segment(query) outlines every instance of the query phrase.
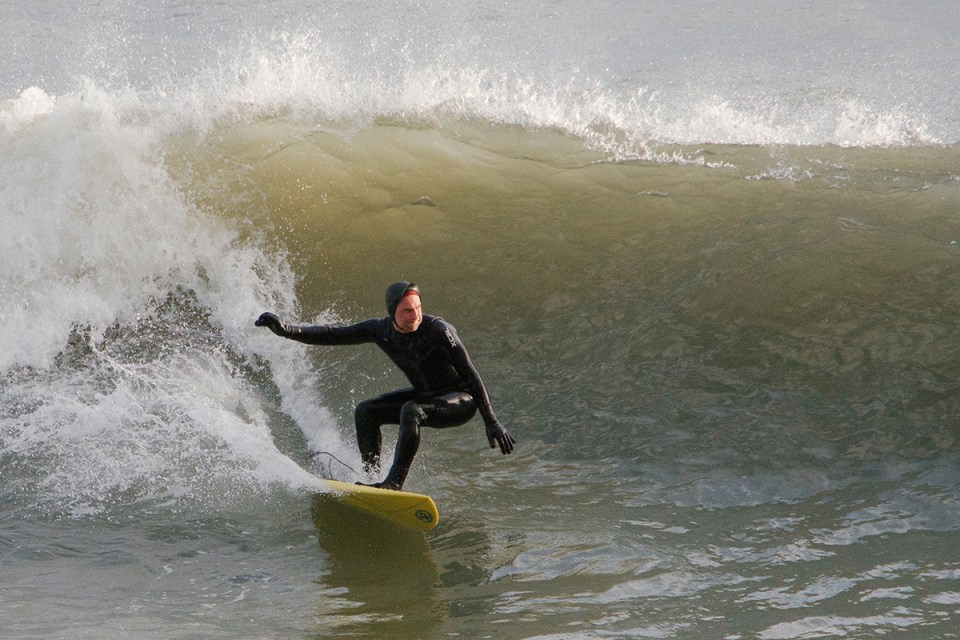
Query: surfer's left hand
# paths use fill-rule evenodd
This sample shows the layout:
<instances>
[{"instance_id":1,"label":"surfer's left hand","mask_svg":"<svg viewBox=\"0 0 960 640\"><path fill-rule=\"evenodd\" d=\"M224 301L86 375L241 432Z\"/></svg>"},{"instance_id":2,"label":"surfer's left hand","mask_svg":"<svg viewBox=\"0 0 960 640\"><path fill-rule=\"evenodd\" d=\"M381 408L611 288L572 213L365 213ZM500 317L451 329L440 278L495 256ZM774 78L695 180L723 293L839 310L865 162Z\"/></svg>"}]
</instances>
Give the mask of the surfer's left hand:
<instances>
[{"instance_id":1,"label":"surfer's left hand","mask_svg":"<svg viewBox=\"0 0 960 640\"><path fill-rule=\"evenodd\" d=\"M502 455L510 454L513 450L516 441L502 425L498 421L493 423L486 425L486 433L491 449L499 445Z\"/></svg>"}]
</instances>

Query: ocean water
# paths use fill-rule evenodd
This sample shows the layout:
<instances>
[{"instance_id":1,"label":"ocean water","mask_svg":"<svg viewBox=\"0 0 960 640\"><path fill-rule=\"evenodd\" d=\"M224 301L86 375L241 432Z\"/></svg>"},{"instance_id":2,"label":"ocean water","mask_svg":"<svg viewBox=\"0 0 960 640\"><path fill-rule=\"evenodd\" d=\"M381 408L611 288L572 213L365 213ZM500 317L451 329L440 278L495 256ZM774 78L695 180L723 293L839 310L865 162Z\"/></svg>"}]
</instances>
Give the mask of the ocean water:
<instances>
[{"instance_id":1,"label":"ocean water","mask_svg":"<svg viewBox=\"0 0 960 640\"><path fill-rule=\"evenodd\" d=\"M0 3L0 619L4 638L364 638L683 639L950 638L960 636L960 92L960 5L954 2L412 2L142 2ZM351 412L356 402L404 383L376 348L307 348L252 326L264 309L295 322L350 322L381 315L383 288L400 277L420 283L425 309L455 323L519 447L509 458L487 448L481 422L426 434L406 487L435 497L442 524L426 535L387 529L318 497L318 476L359 479Z\"/></svg>"}]
</instances>

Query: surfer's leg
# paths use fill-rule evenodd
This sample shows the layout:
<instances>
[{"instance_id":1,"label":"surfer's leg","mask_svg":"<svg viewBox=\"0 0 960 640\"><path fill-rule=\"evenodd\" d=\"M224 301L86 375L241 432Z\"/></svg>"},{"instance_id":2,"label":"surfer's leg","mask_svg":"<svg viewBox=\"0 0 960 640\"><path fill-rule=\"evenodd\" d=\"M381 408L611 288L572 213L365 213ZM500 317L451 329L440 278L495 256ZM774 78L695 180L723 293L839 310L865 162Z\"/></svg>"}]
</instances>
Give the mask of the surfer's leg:
<instances>
[{"instance_id":1,"label":"surfer's leg","mask_svg":"<svg viewBox=\"0 0 960 640\"><path fill-rule=\"evenodd\" d=\"M419 427L425 416L422 406L414 401L409 401L403 405L400 415L398 436L393 463L385 479L376 485L383 488L400 490L402 487L419 447L420 439Z\"/></svg>"},{"instance_id":2,"label":"surfer's leg","mask_svg":"<svg viewBox=\"0 0 960 640\"><path fill-rule=\"evenodd\" d=\"M438 428L462 425L473 417L477 407L469 394L458 392L437 397L425 402L409 401L403 405L400 414L398 439L392 466L384 481L377 485L383 488L401 490L419 447L421 425Z\"/></svg>"},{"instance_id":3,"label":"surfer's leg","mask_svg":"<svg viewBox=\"0 0 960 640\"><path fill-rule=\"evenodd\" d=\"M357 438L357 442L365 472L376 474L379 470L382 442L381 424L399 424L402 406L414 396L413 389L404 389L384 394L376 398L363 401L356 406L354 415Z\"/></svg>"},{"instance_id":4,"label":"surfer's leg","mask_svg":"<svg viewBox=\"0 0 960 640\"><path fill-rule=\"evenodd\" d=\"M422 425L433 428L444 428L463 425L474 417L477 410L476 404L472 396L465 392L454 392L439 396L427 402L420 404L425 415Z\"/></svg>"}]
</instances>

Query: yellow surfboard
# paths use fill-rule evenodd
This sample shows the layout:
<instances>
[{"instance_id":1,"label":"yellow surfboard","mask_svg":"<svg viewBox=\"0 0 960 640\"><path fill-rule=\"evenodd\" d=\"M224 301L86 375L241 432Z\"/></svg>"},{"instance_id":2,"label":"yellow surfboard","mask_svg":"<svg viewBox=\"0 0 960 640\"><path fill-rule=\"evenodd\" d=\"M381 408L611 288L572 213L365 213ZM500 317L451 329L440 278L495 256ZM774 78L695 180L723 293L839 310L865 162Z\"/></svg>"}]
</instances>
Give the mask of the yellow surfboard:
<instances>
[{"instance_id":1,"label":"yellow surfboard","mask_svg":"<svg viewBox=\"0 0 960 640\"><path fill-rule=\"evenodd\" d=\"M434 528L439 523L439 515L435 503L428 495L383 489L325 479L321 480L336 493L337 500L343 504L359 509L404 527L424 531Z\"/></svg>"}]
</instances>

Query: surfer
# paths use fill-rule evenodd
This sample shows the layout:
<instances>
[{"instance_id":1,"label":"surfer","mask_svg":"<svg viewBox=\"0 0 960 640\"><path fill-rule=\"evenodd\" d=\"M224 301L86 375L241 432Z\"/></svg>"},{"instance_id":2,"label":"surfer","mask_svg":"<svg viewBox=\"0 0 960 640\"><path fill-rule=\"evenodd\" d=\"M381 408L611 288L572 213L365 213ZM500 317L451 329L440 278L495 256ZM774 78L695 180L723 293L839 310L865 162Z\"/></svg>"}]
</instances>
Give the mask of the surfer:
<instances>
[{"instance_id":1,"label":"surfer","mask_svg":"<svg viewBox=\"0 0 960 640\"><path fill-rule=\"evenodd\" d=\"M498 446L503 454L511 454L516 441L496 418L485 387L454 327L441 318L423 313L419 288L413 283L400 281L390 285L386 291L387 317L368 320L348 326L287 326L274 313L264 312L255 322L256 326L265 326L279 336L313 345L347 345L374 343L405 373L412 386L360 402L354 411L357 440L365 472L379 475L382 437L381 425L398 424L399 430L393 463L385 479L371 486L401 490L419 446L421 426L439 428L458 426L467 422L479 411L485 424L486 434L491 448Z\"/></svg>"}]
</instances>

